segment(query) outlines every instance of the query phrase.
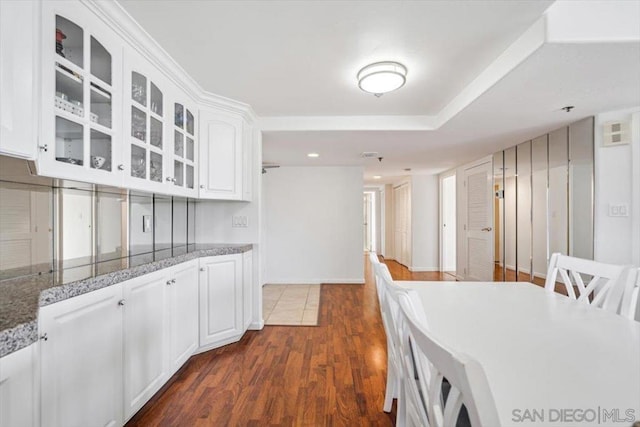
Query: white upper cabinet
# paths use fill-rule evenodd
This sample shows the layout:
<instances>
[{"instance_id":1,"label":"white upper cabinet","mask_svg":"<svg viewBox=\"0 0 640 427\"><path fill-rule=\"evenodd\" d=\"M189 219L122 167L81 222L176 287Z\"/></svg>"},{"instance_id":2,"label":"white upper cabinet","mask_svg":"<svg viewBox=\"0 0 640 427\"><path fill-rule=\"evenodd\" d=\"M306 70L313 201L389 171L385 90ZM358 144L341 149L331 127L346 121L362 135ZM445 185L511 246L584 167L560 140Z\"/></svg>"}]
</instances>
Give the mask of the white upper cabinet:
<instances>
[{"instance_id":1,"label":"white upper cabinet","mask_svg":"<svg viewBox=\"0 0 640 427\"><path fill-rule=\"evenodd\" d=\"M232 200L246 200L245 195L250 195L250 190L243 188L243 181L246 181L244 170L248 157L243 154L247 143L246 139L251 137L248 127L241 116L231 113L214 111L210 110L201 110L200 117L200 138L201 142L200 157L200 186L199 197L207 199Z\"/></svg>"},{"instance_id":2,"label":"white upper cabinet","mask_svg":"<svg viewBox=\"0 0 640 427\"><path fill-rule=\"evenodd\" d=\"M104 22L83 6L68 2L47 1L42 3L41 84L41 127L38 145L38 172L48 176L111 185L122 185L122 172L116 167L121 163L122 49L122 42Z\"/></svg>"},{"instance_id":3,"label":"white upper cabinet","mask_svg":"<svg viewBox=\"0 0 640 427\"><path fill-rule=\"evenodd\" d=\"M124 108L123 162L121 167L124 171L124 185L129 188L162 193L172 189L173 185L170 168L173 149L173 143L170 133L172 122L172 116L168 94L169 83L155 68L129 48L125 53L124 76L125 97Z\"/></svg>"},{"instance_id":4,"label":"white upper cabinet","mask_svg":"<svg viewBox=\"0 0 640 427\"><path fill-rule=\"evenodd\" d=\"M34 159L36 155L37 116L35 99L38 95L34 89L36 81L34 74L34 62L37 50L37 32L35 26L35 20L37 12L36 3L32 1L0 1L0 154L18 157Z\"/></svg>"},{"instance_id":5,"label":"white upper cabinet","mask_svg":"<svg viewBox=\"0 0 640 427\"><path fill-rule=\"evenodd\" d=\"M198 193L197 180L197 149L196 122L197 110L194 104L186 102L186 96L179 95L175 97L171 107L173 123L171 127L171 132L173 136L173 150L171 163L172 173L171 180L175 187L179 189L180 194L197 197Z\"/></svg>"}]
</instances>

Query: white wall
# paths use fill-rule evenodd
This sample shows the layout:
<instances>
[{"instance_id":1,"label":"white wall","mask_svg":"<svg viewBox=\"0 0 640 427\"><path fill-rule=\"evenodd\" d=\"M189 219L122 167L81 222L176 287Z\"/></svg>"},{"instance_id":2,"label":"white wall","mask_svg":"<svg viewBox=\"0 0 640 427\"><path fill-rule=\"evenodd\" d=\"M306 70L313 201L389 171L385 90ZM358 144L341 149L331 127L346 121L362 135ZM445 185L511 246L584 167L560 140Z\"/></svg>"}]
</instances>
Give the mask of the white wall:
<instances>
[{"instance_id":1,"label":"white wall","mask_svg":"<svg viewBox=\"0 0 640 427\"><path fill-rule=\"evenodd\" d=\"M265 276L265 283L364 283L363 263L363 208L362 203L363 181L363 169L359 167L283 167L270 170L263 178L265 193L265 241L267 254Z\"/></svg>"},{"instance_id":2,"label":"white wall","mask_svg":"<svg viewBox=\"0 0 640 427\"><path fill-rule=\"evenodd\" d=\"M410 271L439 271L439 249L438 245L439 239L439 184L438 175L413 175L411 179L411 231L412 253Z\"/></svg>"},{"instance_id":3,"label":"white wall","mask_svg":"<svg viewBox=\"0 0 640 427\"><path fill-rule=\"evenodd\" d=\"M632 109L599 114L595 118L595 252L595 259L604 262L640 265L640 119L640 106ZM632 120L632 143L625 145L603 147L603 123L617 120ZM624 204L629 207L630 215L626 217L609 217L609 204L618 205Z\"/></svg>"},{"instance_id":4,"label":"white wall","mask_svg":"<svg viewBox=\"0 0 640 427\"><path fill-rule=\"evenodd\" d=\"M384 218L385 224L384 228L385 242L382 255L388 259L394 259L394 242L393 233L394 221L393 188L392 184L386 184L384 187L384 192L385 196L384 201L384 211L385 213Z\"/></svg>"}]
</instances>

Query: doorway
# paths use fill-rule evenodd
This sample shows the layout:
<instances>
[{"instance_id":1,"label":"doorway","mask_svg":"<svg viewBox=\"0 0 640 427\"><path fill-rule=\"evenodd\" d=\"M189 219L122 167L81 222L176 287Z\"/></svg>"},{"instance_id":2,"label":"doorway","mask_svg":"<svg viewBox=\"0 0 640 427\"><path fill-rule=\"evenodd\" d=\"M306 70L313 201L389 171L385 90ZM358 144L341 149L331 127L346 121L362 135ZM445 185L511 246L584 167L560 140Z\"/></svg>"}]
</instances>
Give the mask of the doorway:
<instances>
[{"instance_id":1,"label":"doorway","mask_svg":"<svg viewBox=\"0 0 640 427\"><path fill-rule=\"evenodd\" d=\"M441 271L456 275L456 177L455 173L440 179L441 207Z\"/></svg>"}]
</instances>

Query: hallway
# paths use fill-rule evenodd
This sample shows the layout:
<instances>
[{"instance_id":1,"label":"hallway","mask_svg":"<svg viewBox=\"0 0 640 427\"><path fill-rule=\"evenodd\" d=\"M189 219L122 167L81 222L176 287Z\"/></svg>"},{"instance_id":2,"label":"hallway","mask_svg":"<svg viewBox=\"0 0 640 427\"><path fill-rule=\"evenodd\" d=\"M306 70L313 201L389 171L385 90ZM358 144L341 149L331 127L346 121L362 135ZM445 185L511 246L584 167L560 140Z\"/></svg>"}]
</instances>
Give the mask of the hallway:
<instances>
[{"instance_id":1,"label":"hallway","mask_svg":"<svg viewBox=\"0 0 640 427\"><path fill-rule=\"evenodd\" d=\"M365 257L365 285L322 285L318 326L310 327L267 326L261 331L249 331L240 342L192 357L174 377L127 425L132 426L290 426L294 425L331 426L394 426L395 412L387 414L382 411L386 370L386 342L379 312L376 292L368 257ZM391 261L387 264L395 280L440 280L447 275L439 273L412 273L398 263Z\"/></svg>"}]
</instances>

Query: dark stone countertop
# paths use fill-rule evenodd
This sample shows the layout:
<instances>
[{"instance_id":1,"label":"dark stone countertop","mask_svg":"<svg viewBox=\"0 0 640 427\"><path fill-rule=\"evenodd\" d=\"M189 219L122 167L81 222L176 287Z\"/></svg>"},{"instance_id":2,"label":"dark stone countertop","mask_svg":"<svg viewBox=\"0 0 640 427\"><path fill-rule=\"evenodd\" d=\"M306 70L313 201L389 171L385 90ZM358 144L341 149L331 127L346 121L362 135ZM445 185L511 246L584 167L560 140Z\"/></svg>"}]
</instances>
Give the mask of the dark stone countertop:
<instances>
[{"instance_id":1,"label":"dark stone countertop","mask_svg":"<svg viewBox=\"0 0 640 427\"><path fill-rule=\"evenodd\" d=\"M37 317L39 308L54 303L115 284L184 262L203 257L242 253L253 249L251 244L211 244L207 245L193 245L138 254L127 257L36 274L27 275L10 279L0 280L0 358L29 345L38 339Z\"/></svg>"}]
</instances>

